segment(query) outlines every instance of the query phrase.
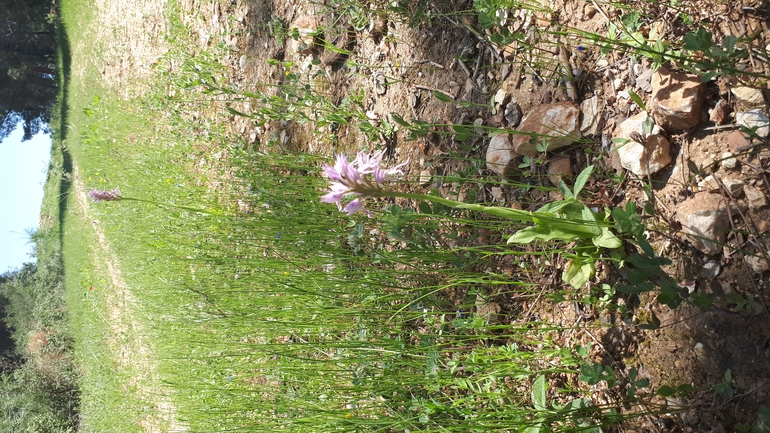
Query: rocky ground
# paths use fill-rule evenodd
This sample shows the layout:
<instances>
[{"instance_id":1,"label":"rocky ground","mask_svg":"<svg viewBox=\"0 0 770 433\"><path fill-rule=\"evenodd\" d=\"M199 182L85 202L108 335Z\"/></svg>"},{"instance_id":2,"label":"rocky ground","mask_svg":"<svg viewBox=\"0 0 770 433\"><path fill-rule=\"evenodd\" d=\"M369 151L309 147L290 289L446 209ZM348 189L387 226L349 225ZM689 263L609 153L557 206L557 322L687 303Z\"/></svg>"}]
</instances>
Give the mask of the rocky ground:
<instances>
[{"instance_id":1,"label":"rocky ground","mask_svg":"<svg viewBox=\"0 0 770 433\"><path fill-rule=\"evenodd\" d=\"M767 74L768 15L767 5L750 0L732 2L690 1L613 5L592 1L553 0L538 11L506 8L504 27L527 38L507 45L489 42L496 29L484 31L474 15L454 12L473 10L473 1L399 2L400 12L386 12L389 3L376 1L364 10L354 2L312 3L299 0L232 2L189 2L178 12L183 22L198 33L198 48L203 51L222 43L226 48L227 79L246 91L262 91L300 82L313 87L327 102L338 105L355 94L371 125L398 125L393 113L413 124L413 118L439 125L462 124L479 133L466 137L448 125L408 141L408 127L367 135L353 122L333 127L275 120L260 124L240 115L228 118L230 131L250 146L309 151L322 154L388 147L394 160L410 162L405 171L420 192L436 187L440 192L533 210L559 195L542 188L571 178L590 163L600 167L587 189L587 199L597 207L626 205L629 201L649 210L647 234L657 253L673 261L666 269L689 293L708 294L714 303L707 311L685 305L673 310L647 297L616 297L616 312L569 303L552 304L543 296L537 305L523 307L561 325L589 324L583 332L568 331L555 337L561 344L594 344L594 357L622 372L633 366L656 387L691 383L696 389L686 396L654 400L670 409L671 415L646 418L639 431L732 431L737 423L752 424L759 406L770 402L770 334L768 278L768 208L769 124L765 81L752 74ZM700 25L712 33L715 46L728 47L731 34L749 54L729 64L735 73L702 81L682 60L659 66L633 46L616 46L606 54L586 35L588 31L606 36L610 24L631 26L646 40L678 44ZM124 83L157 59L158 44L148 40L144 58L141 43L132 43L129 57L118 55L103 70L106 79ZM554 256L554 268L526 278L553 293L563 288L556 277L565 261ZM471 173L479 180L456 192L442 177L458 172ZM490 292L490 298L502 316L522 308ZM732 395L716 395L711 387L722 381L730 369ZM257 106L248 101L232 104L240 111L251 114ZM547 136L547 149L531 141L531 133ZM600 271L597 278L623 279L611 270ZM596 401L613 397L606 390L596 388ZM519 269L520 263L500 262L500 268ZM481 234L489 243L499 243L493 235ZM144 19L150 29L158 20ZM181 68L170 62L169 71Z\"/></svg>"}]
</instances>

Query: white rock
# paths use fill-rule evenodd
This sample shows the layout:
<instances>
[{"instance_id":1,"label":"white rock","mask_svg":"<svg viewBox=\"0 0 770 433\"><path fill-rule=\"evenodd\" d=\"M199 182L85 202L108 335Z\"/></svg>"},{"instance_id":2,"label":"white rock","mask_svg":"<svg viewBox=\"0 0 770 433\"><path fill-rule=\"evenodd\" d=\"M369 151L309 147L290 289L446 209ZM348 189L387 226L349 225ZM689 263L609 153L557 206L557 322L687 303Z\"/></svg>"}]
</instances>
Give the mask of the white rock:
<instances>
[{"instance_id":1,"label":"white rock","mask_svg":"<svg viewBox=\"0 0 770 433\"><path fill-rule=\"evenodd\" d=\"M420 172L419 182L421 186L427 186L431 184L432 176L432 172L431 174L430 170L425 169Z\"/></svg>"},{"instance_id":2,"label":"white rock","mask_svg":"<svg viewBox=\"0 0 770 433\"><path fill-rule=\"evenodd\" d=\"M599 96L594 96L583 101L580 107L581 114L580 129L581 133L586 136L594 136L601 130L602 124L601 110L599 106L600 104Z\"/></svg>"},{"instance_id":3,"label":"white rock","mask_svg":"<svg viewBox=\"0 0 770 433\"><path fill-rule=\"evenodd\" d=\"M647 138L646 143L642 144L631 139L632 131L643 136L642 123L649 117L646 112L642 112L629 118L620 124L613 135L617 138L623 138L631 140L624 145L615 145L614 149L618 152L620 158L621 166L639 176L644 176L658 172L671 162L670 149L670 144L667 139L660 134L661 129L657 125L653 127L652 132Z\"/></svg>"},{"instance_id":4,"label":"white rock","mask_svg":"<svg viewBox=\"0 0 770 433\"><path fill-rule=\"evenodd\" d=\"M735 168L737 164L737 160L732 153L728 152L723 152L722 157L721 165L727 169L733 169Z\"/></svg>"},{"instance_id":5,"label":"white rock","mask_svg":"<svg viewBox=\"0 0 770 433\"><path fill-rule=\"evenodd\" d=\"M733 197L739 197L744 190L745 184L742 180L729 178L720 178L720 180L729 194Z\"/></svg>"},{"instance_id":6,"label":"white rock","mask_svg":"<svg viewBox=\"0 0 770 433\"><path fill-rule=\"evenodd\" d=\"M497 174L502 176L511 162L516 156L512 146L511 138L511 134L496 134L491 139L486 154L486 165L489 170Z\"/></svg>"},{"instance_id":7,"label":"white rock","mask_svg":"<svg viewBox=\"0 0 770 433\"><path fill-rule=\"evenodd\" d=\"M702 192L693 197L678 204L676 213L685 233L689 234L691 243L699 250L706 254L711 255L721 252L723 247L719 244L724 242L727 231L730 226L730 214L738 212L738 207L728 203L721 195Z\"/></svg>"},{"instance_id":8,"label":"white rock","mask_svg":"<svg viewBox=\"0 0 770 433\"><path fill-rule=\"evenodd\" d=\"M701 276L702 276L710 280L714 278L719 275L721 268L718 262L714 260L709 260L711 261L706 262L703 267L701 271Z\"/></svg>"},{"instance_id":9,"label":"white rock","mask_svg":"<svg viewBox=\"0 0 770 433\"><path fill-rule=\"evenodd\" d=\"M770 118L763 113L761 109L755 109L747 112L742 112L736 113L736 123L741 126L751 129L756 127L756 133L759 137L764 138L768 137L770 134Z\"/></svg>"},{"instance_id":10,"label":"white rock","mask_svg":"<svg viewBox=\"0 0 770 433\"><path fill-rule=\"evenodd\" d=\"M716 191L720 190L720 181L730 196L737 197L743 192L744 181L730 178L719 178L719 183L717 180L713 175L709 175L698 183L699 191Z\"/></svg>"},{"instance_id":11,"label":"white rock","mask_svg":"<svg viewBox=\"0 0 770 433\"><path fill-rule=\"evenodd\" d=\"M746 262L755 274L761 274L769 269L768 262L767 260L761 257L752 256L748 256L744 258Z\"/></svg>"}]
</instances>

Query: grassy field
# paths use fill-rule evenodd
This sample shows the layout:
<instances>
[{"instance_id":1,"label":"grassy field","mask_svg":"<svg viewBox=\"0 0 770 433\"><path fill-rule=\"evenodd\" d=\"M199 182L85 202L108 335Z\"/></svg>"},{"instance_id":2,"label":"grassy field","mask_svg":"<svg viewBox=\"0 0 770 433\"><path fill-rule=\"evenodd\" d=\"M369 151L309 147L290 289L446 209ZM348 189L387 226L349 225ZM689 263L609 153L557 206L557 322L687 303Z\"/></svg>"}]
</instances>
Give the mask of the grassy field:
<instances>
[{"instance_id":1,"label":"grassy field","mask_svg":"<svg viewBox=\"0 0 770 433\"><path fill-rule=\"evenodd\" d=\"M497 270L497 259L525 255L548 267L550 258L566 254L580 264L580 249L550 242L529 250L489 246L454 247L456 240L490 232L510 236L525 224L425 200L418 202L419 213L394 200L369 218L361 213L348 216L318 199L329 185L320 168L330 156L296 152L277 146L265 150L247 146L228 129L229 113L216 101L233 96L204 78L216 77L224 67L217 60L227 48L213 43L209 51L192 51L194 32L176 19L180 5L170 0L166 6L169 50L139 91L127 97L102 80L100 68L109 41L96 36L96 11L85 0L61 0L62 69L65 78L53 165L60 174L47 183L44 218L51 221L51 233L61 233L66 295L81 383L80 432L338 432L398 432L607 431L623 421L668 412L633 368L619 372L600 363L589 345L563 345L553 337L572 330L530 313L545 298L541 287ZM502 319L486 296L490 293L518 300L515 313ZM123 200L93 203L85 196L88 190L120 188ZM590 397L596 384L604 385L617 399L600 403ZM461 185L479 180L459 175L446 180ZM532 266L520 269L523 274L541 272ZM188 65L167 72L165 64ZM599 321L578 327L604 327Z\"/></svg>"}]
</instances>

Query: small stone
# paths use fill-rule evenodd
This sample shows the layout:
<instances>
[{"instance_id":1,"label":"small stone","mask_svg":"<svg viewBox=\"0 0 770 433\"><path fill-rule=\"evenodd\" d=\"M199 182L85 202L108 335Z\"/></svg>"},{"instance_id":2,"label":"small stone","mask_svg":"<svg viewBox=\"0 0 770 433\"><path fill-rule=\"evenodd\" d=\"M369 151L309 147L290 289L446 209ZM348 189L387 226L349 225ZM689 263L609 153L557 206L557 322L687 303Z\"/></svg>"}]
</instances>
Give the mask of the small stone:
<instances>
[{"instance_id":1,"label":"small stone","mask_svg":"<svg viewBox=\"0 0 770 433\"><path fill-rule=\"evenodd\" d=\"M689 234L691 243L699 250L708 255L718 254L722 249L720 244L724 243L725 238L730 225L730 215L737 212L738 207L729 203L720 195L701 192L677 205L676 213L685 233Z\"/></svg>"},{"instance_id":2,"label":"small stone","mask_svg":"<svg viewBox=\"0 0 770 433\"><path fill-rule=\"evenodd\" d=\"M736 113L736 124L751 129L756 128L755 134L762 138L766 138L770 133L770 118L759 109L755 109L747 112Z\"/></svg>"},{"instance_id":3,"label":"small stone","mask_svg":"<svg viewBox=\"0 0 770 433\"><path fill-rule=\"evenodd\" d=\"M494 98L494 104L497 105L504 105L507 103L511 96L509 93L502 89L499 89L495 95Z\"/></svg>"},{"instance_id":4,"label":"small stone","mask_svg":"<svg viewBox=\"0 0 770 433\"><path fill-rule=\"evenodd\" d=\"M768 262L765 258L754 256L746 256L745 260L754 273L761 274L769 270L770 266L768 266Z\"/></svg>"},{"instance_id":5,"label":"small stone","mask_svg":"<svg viewBox=\"0 0 770 433\"><path fill-rule=\"evenodd\" d=\"M709 175L701 181L698 184L699 191L711 191L718 190L719 186L718 184L712 175Z\"/></svg>"},{"instance_id":6,"label":"small stone","mask_svg":"<svg viewBox=\"0 0 770 433\"><path fill-rule=\"evenodd\" d=\"M581 102L580 110L582 114L581 118L580 127L581 133L586 136L594 136L601 131L602 123L602 119L599 104L600 104L598 96L594 96Z\"/></svg>"},{"instance_id":7,"label":"small stone","mask_svg":"<svg viewBox=\"0 0 770 433\"><path fill-rule=\"evenodd\" d=\"M657 125L653 127L651 133L646 139L644 144L634 140L632 136L636 138L642 137L642 124L649 116L645 111L627 119L617 127L613 135L618 138L624 138L631 141L623 145L614 145L620 159L621 166L639 176L644 176L658 172L671 162L670 145L667 139L660 134L661 129Z\"/></svg>"},{"instance_id":8,"label":"small stone","mask_svg":"<svg viewBox=\"0 0 770 433\"><path fill-rule=\"evenodd\" d=\"M501 310L501 306L496 302L489 302L480 295L476 299L476 314L483 320L491 325L496 325L499 321L499 314Z\"/></svg>"},{"instance_id":9,"label":"small stone","mask_svg":"<svg viewBox=\"0 0 770 433\"><path fill-rule=\"evenodd\" d=\"M562 180L564 176L568 176L572 175L571 158L566 155L561 155L551 160L548 167L549 179L553 184L558 186L560 180Z\"/></svg>"},{"instance_id":10,"label":"small stone","mask_svg":"<svg viewBox=\"0 0 770 433\"><path fill-rule=\"evenodd\" d=\"M431 184L432 178L432 174L429 170L425 169L420 172L420 175L419 182L421 186L427 186Z\"/></svg>"},{"instance_id":11,"label":"small stone","mask_svg":"<svg viewBox=\"0 0 770 433\"><path fill-rule=\"evenodd\" d=\"M740 131L736 130L727 135L727 139L728 145L731 151L735 153L741 153L751 148L752 143L747 135Z\"/></svg>"},{"instance_id":12,"label":"small stone","mask_svg":"<svg viewBox=\"0 0 770 433\"><path fill-rule=\"evenodd\" d=\"M710 260L704 265L701 271L701 276L710 280L715 278L719 275L721 268L718 262L714 260Z\"/></svg>"},{"instance_id":13,"label":"small stone","mask_svg":"<svg viewBox=\"0 0 770 433\"><path fill-rule=\"evenodd\" d=\"M518 127L521 122L522 116L522 112L520 106L515 101L511 101L506 105L505 110L505 115L504 115L509 127L513 128Z\"/></svg>"},{"instance_id":14,"label":"small stone","mask_svg":"<svg viewBox=\"0 0 770 433\"><path fill-rule=\"evenodd\" d=\"M636 81L636 86L641 90L648 93L652 92L652 86L651 81L653 72L652 68L646 68L642 73L637 76Z\"/></svg>"},{"instance_id":15,"label":"small stone","mask_svg":"<svg viewBox=\"0 0 770 433\"><path fill-rule=\"evenodd\" d=\"M669 71L661 66L652 76L653 102L655 107L654 114L657 123L666 129L679 130L695 127L701 120L701 110L705 101L703 86L699 77L681 73Z\"/></svg>"},{"instance_id":16,"label":"small stone","mask_svg":"<svg viewBox=\"0 0 770 433\"><path fill-rule=\"evenodd\" d=\"M512 146L510 134L496 134L491 139L486 154L486 165L489 170L499 175L504 175L512 161L516 156Z\"/></svg>"},{"instance_id":17,"label":"small stone","mask_svg":"<svg viewBox=\"0 0 770 433\"><path fill-rule=\"evenodd\" d=\"M494 201L500 202L504 201L504 196L503 191L501 187L493 187L489 190L491 190L491 194Z\"/></svg>"},{"instance_id":18,"label":"small stone","mask_svg":"<svg viewBox=\"0 0 770 433\"><path fill-rule=\"evenodd\" d=\"M720 180L727 191L729 195L735 198L741 195L743 191L745 184L742 180L735 179L729 178L720 178Z\"/></svg>"},{"instance_id":19,"label":"small stone","mask_svg":"<svg viewBox=\"0 0 770 433\"><path fill-rule=\"evenodd\" d=\"M246 55L242 55L239 60L239 65L241 69L243 69L247 66L248 62L248 56Z\"/></svg>"},{"instance_id":20,"label":"small stone","mask_svg":"<svg viewBox=\"0 0 770 433\"><path fill-rule=\"evenodd\" d=\"M767 198L763 192L759 189L755 187L750 185L745 185L744 190L749 208L754 210L758 210L768 205Z\"/></svg>"},{"instance_id":21,"label":"small stone","mask_svg":"<svg viewBox=\"0 0 770 433\"><path fill-rule=\"evenodd\" d=\"M758 89L745 86L740 86L731 89L731 93L739 100L747 103L753 105L764 105L765 102L762 91Z\"/></svg>"},{"instance_id":22,"label":"small stone","mask_svg":"<svg viewBox=\"0 0 770 433\"><path fill-rule=\"evenodd\" d=\"M770 228L770 221L769 221L762 219L756 222L758 232L762 234L767 233Z\"/></svg>"},{"instance_id":23,"label":"small stone","mask_svg":"<svg viewBox=\"0 0 770 433\"><path fill-rule=\"evenodd\" d=\"M561 102L539 106L534 109L519 125L518 131L528 134L519 134L513 137L513 149L520 155L533 157L539 154L535 142L544 141L547 145L547 150L551 151L569 145L581 137L579 125L580 115L580 109L571 102ZM530 133L535 135L530 137Z\"/></svg>"},{"instance_id":24,"label":"small stone","mask_svg":"<svg viewBox=\"0 0 770 433\"><path fill-rule=\"evenodd\" d=\"M709 111L709 120L715 122L715 124L720 125L725 124L728 118L728 114L730 113L730 108L726 100L720 99L716 104L714 108Z\"/></svg>"},{"instance_id":25,"label":"small stone","mask_svg":"<svg viewBox=\"0 0 770 433\"><path fill-rule=\"evenodd\" d=\"M735 168L737 164L737 160L733 155L732 153L728 152L724 152L722 155L722 159L721 163L724 168L729 169L733 169Z\"/></svg>"}]
</instances>

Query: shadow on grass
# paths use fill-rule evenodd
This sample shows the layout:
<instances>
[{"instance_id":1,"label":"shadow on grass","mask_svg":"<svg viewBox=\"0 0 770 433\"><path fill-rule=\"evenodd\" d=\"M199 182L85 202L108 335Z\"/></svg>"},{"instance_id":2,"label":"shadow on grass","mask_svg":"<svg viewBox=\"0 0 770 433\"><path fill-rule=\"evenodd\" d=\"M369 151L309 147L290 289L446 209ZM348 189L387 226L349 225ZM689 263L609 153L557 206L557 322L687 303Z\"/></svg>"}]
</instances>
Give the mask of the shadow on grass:
<instances>
[{"instance_id":1,"label":"shadow on grass","mask_svg":"<svg viewBox=\"0 0 770 433\"><path fill-rule=\"evenodd\" d=\"M56 27L57 54L59 58L58 84L60 88L58 105L54 108L59 119L58 132L59 146L62 153L62 172L59 193L59 207L58 212L59 226L63 227L65 217L67 210L67 204L72 185L73 168L72 157L66 146L69 131L68 127L69 109L69 85L71 74L71 57L70 44L64 23L60 19ZM59 243L62 247L64 242L63 235L65 230L59 230Z\"/></svg>"}]
</instances>

